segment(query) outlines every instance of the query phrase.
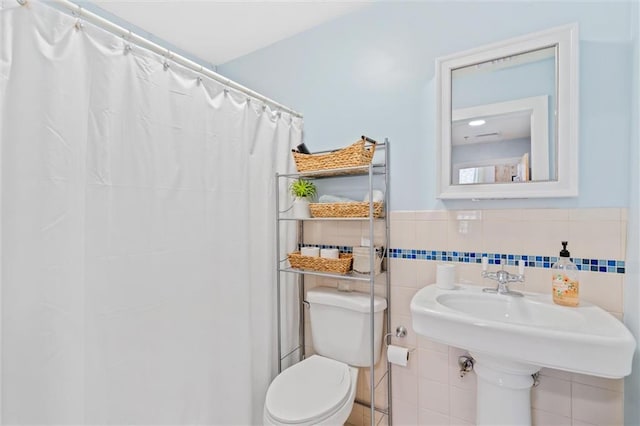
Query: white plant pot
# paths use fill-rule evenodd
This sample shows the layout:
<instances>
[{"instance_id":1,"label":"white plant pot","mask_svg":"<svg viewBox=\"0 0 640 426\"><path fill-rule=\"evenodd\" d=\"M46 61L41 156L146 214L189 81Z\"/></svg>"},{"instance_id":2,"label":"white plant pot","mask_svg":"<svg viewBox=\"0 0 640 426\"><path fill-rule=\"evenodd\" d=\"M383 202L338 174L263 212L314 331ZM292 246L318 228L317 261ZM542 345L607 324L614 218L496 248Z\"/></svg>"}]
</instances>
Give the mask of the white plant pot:
<instances>
[{"instance_id":1,"label":"white plant pot","mask_svg":"<svg viewBox=\"0 0 640 426\"><path fill-rule=\"evenodd\" d=\"M292 214L293 218L298 219L307 219L311 218L309 206L309 201L305 198L296 198L293 203Z\"/></svg>"}]
</instances>

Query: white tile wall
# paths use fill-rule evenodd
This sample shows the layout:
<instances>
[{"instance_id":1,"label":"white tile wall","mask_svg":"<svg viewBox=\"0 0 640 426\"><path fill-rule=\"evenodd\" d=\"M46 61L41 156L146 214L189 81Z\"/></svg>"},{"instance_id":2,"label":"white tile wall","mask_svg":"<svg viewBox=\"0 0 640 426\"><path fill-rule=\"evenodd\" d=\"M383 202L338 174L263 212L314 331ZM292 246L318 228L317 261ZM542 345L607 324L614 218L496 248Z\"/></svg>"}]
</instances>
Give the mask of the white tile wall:
<instances>
[{"instance_id":1,"label":"white tile wall","mask_svg":"<svg viewBox=\"0 0 640 426\"><path fill-rule=\"evenodd\" d=\"M449 384L449 359L448 354L436 350L419 348L421 349L417 349L417 360L419 377L435 381L447 385ZM415 357L415 353L412 355Z\"/></svg>"},{"instance_id":2,"label":"white tile wall","mask_svg":"<svg viewBox=\"0 0 640 426\"><path fill-rule=\"evenodd\" d=\"M572 384L572 415L574 419L587 423L597 425L623 425L623 400L621 392L617 392L593 386L585 385L574 382Z\"/></svg>"},{"instance_id":3,"label":"white tile wall","mask_svg":"<svg viewBox=\"0 0 640 426\"><path fill-rule=\"evenodd\" d=\"M572 419L569 417L565 417L554 414L540 410L532 407L532 423L537 425L554 426L575 426L575 423L572 424Z\"/></svg>"},{"instance_id":4,"label":"white tile wall","mask_svg":"<svg viewBox=\"0 0 640 426\"><path fill-rule=\"evenodd\" d=\"M418 394L418 404L419 408L440 413L444 415L450 415L450 404L449 385L432 380L420 378L418 384L417 392Z\"/></svg>"},{"instance_id":5,"label":"white tile wall","mask_svg":"<svg viewBox=\"0 0 640 426\"><path fill-rule=\"evenodd\" d=\"M451 386L450 391L450 410L452 423L463 423L474 424L476 416L476 394L475 390L465 389L454 386Z\"/></svg>"},{"instance_id":6,"label":"white tile wall","mask_svg":"<svg viewBox=\"0 0 640 426\"><path fill-rule=\"evenodd\" d=\"M552 377L542 377L537 387L533 388L531 400L532 408L538 409L553 414L570 418L572 413L571 408L571 381Z\"/></svg>"},{"instance_id":7,"label":"white tile wall","mask_svg":"<svg viewBox=\"0 0 640 426\"><path fill-rule=\"evenodd\" d=\"M572 257L625 260L627 214L625 209L607 209L542 209L463 211L397 211L391 213L391 248L494 252L519 254L556 256L561 248L560 240L568 240ZM473 425L475 420L476 375L472 372L460 379L456 359L466 351L430 341L414 333L411 327L410 301L417 290L435 281L436 261L390 259L392 329L401 324L410 329L405 339L392 338L395 344L416 348L406 368L393 366L393 424L398 425ZM621 425L623 421L623 380L602 379L543 368L539 387L532 389L532 417L534 425ZM598 305L622 319L624 274L587 272L583 270L580 277L580 298ZM359 245L360 234L367 235L361 224L347 222L325 223L311 222L305 229L305 236L320 244ZM525 268L526 283L514 285L515 289L542 292L550 291L549 269ZM487 285L480 278L481 266L474 264L457 264L458 281ZM354 425L369 424L370 411L356 404L348 423ZM386 417L376 417L376 424L386 424ZM318 279L320 285L336 285ZM378 225L377 234L383 230Z\"/></svg>"},{"instance_id":8,"label":"white tile wall","mask_svg":"<svg viewBox=\"0 0 640 426\"><path fill-rule=\"evenodd\" d=\"M418 414L418 421L420 425L433 426L441 426L450 424L450 416L442 414L438 412L425 409L419 409Z\"/></svg>"}]
</instances>

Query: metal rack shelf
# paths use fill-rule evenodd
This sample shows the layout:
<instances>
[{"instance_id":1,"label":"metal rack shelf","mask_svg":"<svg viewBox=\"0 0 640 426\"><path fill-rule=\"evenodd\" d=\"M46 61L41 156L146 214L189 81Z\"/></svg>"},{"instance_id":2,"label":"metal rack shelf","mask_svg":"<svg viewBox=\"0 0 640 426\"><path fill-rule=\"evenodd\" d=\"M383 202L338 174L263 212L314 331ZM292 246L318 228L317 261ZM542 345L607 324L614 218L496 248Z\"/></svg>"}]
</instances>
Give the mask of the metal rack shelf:
<instances>
[{"instance_id":1,"label":"metal rack shelf","mask_svg":"<svg viewBox=\"0 0 640 426\"><path fill-rule=\"evenodd\" d=\"M333 169L326 171L304 172L289 173L280 175L281 177L296 178L317 178L315 179L324 178L349 177L356 176L363 176L369 174L369 166L357 166L359 167L339 168ZM386 173L382 170L386 167L382 164L372 164L371 166L373 170L372 175L382 175Z\"/></svg>"},{"instance_id":2,"label":"metal rack shelf","mask_svg":"<svg viewBox=\"0 0 640 426\"><path fill-rule=\"evenodd\" d=\"M361 274L353 272L350 272L346 274L342 274L316 271L296 269L294 268L283 268L277 270L280 272L285 272L304 275L317 276L322 277L333 278L343 280L360 281L369 282L371 279L370 274ZM375 275L377 276L381 274Z\"/></svg>"},{"instance_id":3,"label":"metal rack shelf","mask_svg":"<svg viewBox=\"0 0 640 426\"><path fill-rule=\"evenodd\" d=\"M385 296L387 300L386 321L386 334L391 329L390 266L387 261L386 270L379 273L362 274L352 272L345 274L297 269L283 266L288 260L278 259L276 267L277 274L277 306L278 325L277 329L278 349L278 372L282 371L283 362L289 357L298 354L301 361L305 356L305 337L304 312L305 276L310 276L365 283L369 283L369 294L371 298L371 309L373 309L376 285L376 281L382 274L385 278ZM346 221L368 223L368 241L374 241L374 224L385 223L384 246L388 248L390 236L389 216L388 212L389 200L389 177L388 173L389 155L389 143L386 139L384 143L376 143L376 162L365 166L353 167L311 172L276 174L276 194L280 194L288 180L302 177L310 179L345 178L368 179L369 200L372 196L374 176L382 176L384 187L384 209L382 217L373 217L373 208L371 207L368 217L324 217L300 219L280 216L285 212L279 211L280 200L276 198L276 228L277 242L276 253L282 255L280 236L280 226L293 221L298 224L297 247L304 243L304 223L309 221L324 222ZM298 333L299 345L283 355L282 348L281 323L282 319L281 306L281 279L289 273L298 276L300 313L298 320ZM371 425L375 425L375 411L387 415L387 424L392 425L391 365L387 362L386 369L376 382L375 377L375 353L374 340L372 337L370 372L370 402L358 400L354 402L371 409ZM384 383L386 387L386 407L377 407L375 397L376 387ZM373 253L370 257L370 271L375 271L375 261ZM370 328L371 336L374 336L374 315L370 315L371 321ZM383 340L383 344L389 344L388 333Z\"/></svg>"},{"instance_id":4,"label":"metal rack shelf","mask_svg":"<svg viewBox=\"0 0 640 426\"><path fill-rule=\"evenodd\" d=\"M304 219L296 218L278 218L278 220L283 221L357 221L359 222L368 221L371 219L368 217L317 217L313 218L308 218ZM387 219L384 217L373 218L374 221L384 221Z\"/></svg>"}]
</instances>

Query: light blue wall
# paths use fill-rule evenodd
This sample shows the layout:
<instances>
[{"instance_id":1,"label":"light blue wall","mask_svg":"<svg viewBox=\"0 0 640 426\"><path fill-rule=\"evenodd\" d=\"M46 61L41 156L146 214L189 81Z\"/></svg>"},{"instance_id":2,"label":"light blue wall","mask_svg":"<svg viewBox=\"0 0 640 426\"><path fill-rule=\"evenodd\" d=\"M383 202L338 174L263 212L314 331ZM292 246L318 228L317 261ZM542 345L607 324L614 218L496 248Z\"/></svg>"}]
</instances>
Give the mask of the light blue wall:
<instances>
[{"instance_id":1,"label":"light blue wall","mask_svg":"<svg viewBox=\"0 0 640 426\"><path fill-rule=\"evenodd\" d=\"M629 173L630 103L632 76L631 2L574 2L493 2L396 2L375 3L364 9L218 67L220 73L304 113L306 141L311 150L318 150L346 146L363 134L376 138L390 137L391 142L391 209L400 210L456 208L565 207L627 207L629 197ZM436 157L434 59L439 56L571 22L580 24L580 196L572 199L474 201L451 201L444 203L436 200L435 175Z\"/></svg>"}]
</instances>

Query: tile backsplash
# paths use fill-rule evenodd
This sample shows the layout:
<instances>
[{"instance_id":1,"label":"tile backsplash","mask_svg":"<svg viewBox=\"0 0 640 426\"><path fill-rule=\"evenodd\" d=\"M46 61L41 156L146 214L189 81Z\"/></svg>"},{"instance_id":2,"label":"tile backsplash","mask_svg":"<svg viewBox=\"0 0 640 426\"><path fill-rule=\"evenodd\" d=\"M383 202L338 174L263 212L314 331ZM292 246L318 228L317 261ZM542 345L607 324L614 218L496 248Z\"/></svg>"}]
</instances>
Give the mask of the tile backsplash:
<instances>
[{"instance_id":1,"label":"tile backsplash","mask_svg":"<svg viewBox=\"0 0 640 426\"><path fill-rule=\"evenodd\" d=\"M516 271L515 260L526 261L525 283L511 285L514 290L550 292L550 274L548 269L558 257L562 241L569 241L568 248L575 263L580 266L580 299L600 306L621 320L623 313L623 285L625 266L627 215L626 209L614 208L592 209L551 209L435 211L393 211L390 215L390 248L387 261L391 271L391 328L402 325L409 329L406 338L391 338L394 344L415 348L407 367L393 366L392 376L393 420L394 425L473 425L475 421L475 373L471 372L462 378L458 375L457 358L466 351L430 341L415 334L411 327L410 300L420 288L435 282L436 265L441 261L456 262L458 282L489 286L493 284L482 279L480 257L489 256L491 270L504 266L509 270ZM532 389L532 415L534 425L622 425L623 401L623 380L604 379L543 368L539 386ZM368 223L338 222L305 222L305 243L338 246L345 250L360 244L360 237L368 235ZM368 411L357 404L349 420L350 425L369 424ZM383 223L375 223L376 241L382 241ZM337 285L329 281L318 280L314 285ZM386 424L386 417L381 415L376 424ZM362 396L367 394L366 386L362 385Z\"/></svg>"}]
</instances>

